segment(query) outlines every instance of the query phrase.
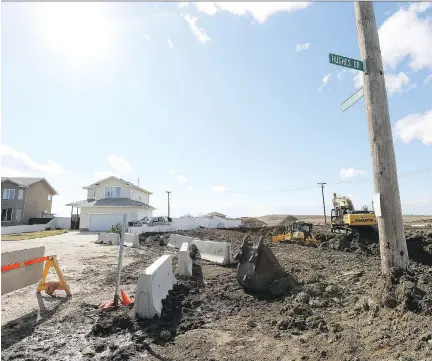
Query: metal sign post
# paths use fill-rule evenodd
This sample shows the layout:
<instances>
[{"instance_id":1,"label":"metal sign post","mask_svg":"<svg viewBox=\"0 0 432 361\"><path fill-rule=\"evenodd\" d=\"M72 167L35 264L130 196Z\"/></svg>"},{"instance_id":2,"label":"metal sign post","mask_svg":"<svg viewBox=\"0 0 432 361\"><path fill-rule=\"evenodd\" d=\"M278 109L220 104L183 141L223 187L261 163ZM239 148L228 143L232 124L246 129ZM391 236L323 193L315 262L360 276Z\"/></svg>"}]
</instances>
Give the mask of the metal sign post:
<instances>
[{"instance_id":1,"label":"metal sign post","mask_svg":"<svg viewBox=\"0 0 432 361\"><path fill-rule=\"evenodd\" d=\"M119 301L119 292L120 286L121 272L123 256L124 244L124 238L127 225L127 214L123 214L123 223L121 229L120 241L119 250L118 269L117 272L116 285L114 299L114 307L118 307Z\"/></svg>"}]
</instances>

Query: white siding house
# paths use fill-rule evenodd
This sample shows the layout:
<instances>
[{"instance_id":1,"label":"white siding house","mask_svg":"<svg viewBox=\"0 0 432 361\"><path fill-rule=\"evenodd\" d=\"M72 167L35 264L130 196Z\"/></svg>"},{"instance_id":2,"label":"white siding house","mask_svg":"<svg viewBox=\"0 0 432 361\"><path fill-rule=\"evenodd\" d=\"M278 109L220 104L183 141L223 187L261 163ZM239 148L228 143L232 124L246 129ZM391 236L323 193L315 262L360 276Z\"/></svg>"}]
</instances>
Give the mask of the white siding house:
<instances>
[{"instance_id":1,"label":"white siding house","mask_svg":"<svg viewBox=\"0 0 432 361\"><path fill-rule=\"evenodd\" d=\"M112 226L122 222L123 218L123 214L127 214L127 222L131 222L136 221L145 217L151 217L152 213L155 208L149 205L149 197L152 193L138 186L119 178L112 176L82 188L87 190L87 200L69 203L67 206L75 207L80 209L80 230L97 232L109 230Z\"/></svg>"}]
</instances>

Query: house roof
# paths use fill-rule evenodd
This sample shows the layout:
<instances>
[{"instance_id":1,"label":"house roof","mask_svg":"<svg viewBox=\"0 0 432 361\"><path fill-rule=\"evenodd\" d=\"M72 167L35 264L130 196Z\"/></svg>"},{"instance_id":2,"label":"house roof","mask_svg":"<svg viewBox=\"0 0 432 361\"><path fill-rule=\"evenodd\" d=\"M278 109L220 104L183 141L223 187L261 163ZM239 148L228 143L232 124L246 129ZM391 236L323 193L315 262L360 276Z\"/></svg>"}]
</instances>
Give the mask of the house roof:
<instances>
[{"instance_id":1,"label":"house roof","mask_svg":"<svg viewBox=\"0 0 432 361\"><path fill-rule=\"evenodd\" d=\"M115 179L124 183L136 189L146 193L150 195L153 194L153 193L146 190L132 183L122 179L114 176L111 176L104 179L98 181L89 185L90 186L83 187L83 189L87 189L94 186L98 185L103 182L110 179Z\"/></svg>"},{"instance_id":2,"label":"house roof","mask_svg":"<svg viewBox=\"0 0 432 361\"><path fill-rule=\"evenodd\" d=\"M6 181L9 181L16 184L21 187L28 187L40 181L45 181L48 186L50 187L53 192L53 195L58 195L57 191L55 190L45 178L31 177L1 177L1 179L2 183Z\"/></svg>"},{"instance_id":3,"label":"house roof","mask_svg":"<svg viewBox=\"0 0 432 361\"><path fill-rule=\"evenodd\" d=\"M66 204L66 206L72 206L80 208L81 207L138 207L150 209L155 209L155 208L145 203L133 200L126 198L105 198L100 200L90 201L85 200Z\"/></svg>"}]
</instances>

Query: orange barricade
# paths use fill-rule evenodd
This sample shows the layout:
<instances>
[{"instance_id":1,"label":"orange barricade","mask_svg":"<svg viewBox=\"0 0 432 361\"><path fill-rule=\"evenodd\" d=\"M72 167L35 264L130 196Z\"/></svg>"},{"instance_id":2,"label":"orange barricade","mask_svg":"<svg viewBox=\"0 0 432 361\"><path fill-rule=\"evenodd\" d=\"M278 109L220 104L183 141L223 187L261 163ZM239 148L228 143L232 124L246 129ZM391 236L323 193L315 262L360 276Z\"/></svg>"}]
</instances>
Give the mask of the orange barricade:
<instances>
[{"instance_id":1,"label":"orange barricade","mask_svg":"<svg viewBox=\"0 0 432 361\"><path fill-rule=\"evenodd\" d=\"M71 296L71 292L69 287L66 281L60 268L57 260L56 255L50 256L40 257L28 260L21 262L17 262L12 264L1 266L1 273L5 272L43 262L46 262L43 270L42 277L38 285L37 290L37 294L44 290L47 294L52 295L55 290L64 290L68 296ZM45 282L51 267L53 267L60 281L61 282Z\"/></svg>"}]
</instances>

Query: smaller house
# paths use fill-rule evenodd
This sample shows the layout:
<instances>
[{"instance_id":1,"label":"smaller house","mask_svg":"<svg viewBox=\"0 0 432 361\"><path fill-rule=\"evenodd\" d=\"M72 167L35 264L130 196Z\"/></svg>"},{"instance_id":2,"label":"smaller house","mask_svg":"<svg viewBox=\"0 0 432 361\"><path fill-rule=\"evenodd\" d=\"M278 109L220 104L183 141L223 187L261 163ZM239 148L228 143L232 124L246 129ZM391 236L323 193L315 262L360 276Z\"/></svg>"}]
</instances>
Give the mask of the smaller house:
<instances>
[{"instance_id":1,"label":"smaller house","mask_svg":"<svg viewBox=\"0 0 432 361\"><path fill-rule=\"evenodd\" d=\"M40 218L45 216L51 214L52 202L52 197L58 194L45 178L21 177L1 177L1 184L2 203L1 224L2 227L23 224L28 224L30 218Z\"/></svg>"},{"instance_id":2,"label":"smaller house","mask_svg":"<svg viewBox=\"0 0 432 361\"><path fill-rule=\"evenodd\" d=\"M216 212L211 212L211 213L204 215L204 217L209 218L219 217L220 218L226 218L226 215Z\"/></svg>"},{"instance_id":3,"label":"smaller house","mask_svg":"<svg viewBox=\"0 0 432 361\"><path fill-rule=\"evenodd\" d=\"M82 188L87 191L87 199L66 204L68 206L79 209L80 213L79 222L79 229L85 231L91 231L95 232L108 231L112 226L123 222L123 215L127 214L127 223L131 222L135 222L146 217L151 217L152 213L155 208L149 205L149 197L152 193L132 183L117 177L111 176Z\"/></svg>"}]
</instances>

